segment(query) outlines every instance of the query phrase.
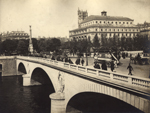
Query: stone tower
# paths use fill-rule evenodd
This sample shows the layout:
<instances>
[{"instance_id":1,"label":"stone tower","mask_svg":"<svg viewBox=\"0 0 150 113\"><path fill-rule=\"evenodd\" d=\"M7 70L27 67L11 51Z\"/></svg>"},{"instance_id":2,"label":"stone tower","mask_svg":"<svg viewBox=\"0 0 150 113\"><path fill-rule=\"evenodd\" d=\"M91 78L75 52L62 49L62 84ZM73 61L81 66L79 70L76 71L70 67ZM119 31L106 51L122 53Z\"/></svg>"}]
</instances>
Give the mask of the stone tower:
<instances>
[{"instance_id":1,"label":"stone tower","mask_svg":"<svg viewBox=\"0 0 150 113\"><path fill-rule=\"evenodd\" d=\"M29 42L29 51L31 54L32 55L33 54L33 50L32 37L32 33L31 26L28 27L30 27L30 31Z\"/></svg>"},{"instance_id":2,"label":"stone tower","mask_svg":"<svg viewBox=\"0 0 150 113\"><path fill-rule=\"evenodd\" d=\"M80 29L80 24L84 19L88 17L88 12L87 11L83 11L78 9L78 26Z\"/></svg>"}]
</instances>

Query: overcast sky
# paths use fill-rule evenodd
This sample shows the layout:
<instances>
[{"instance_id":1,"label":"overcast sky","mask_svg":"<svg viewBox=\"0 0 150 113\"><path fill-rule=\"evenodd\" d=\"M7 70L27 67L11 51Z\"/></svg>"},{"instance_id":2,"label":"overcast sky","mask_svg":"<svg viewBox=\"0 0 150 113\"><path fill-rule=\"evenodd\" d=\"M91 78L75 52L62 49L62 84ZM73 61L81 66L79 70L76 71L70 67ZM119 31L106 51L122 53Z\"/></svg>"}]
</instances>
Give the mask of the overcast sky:
<instances>
[{"instance_id":1,"label":"overcast sky","mask_svg":"<svg viewBox=\"0 0 150 113\"><path fill-rule=\"evenodd\" d=\"M121 16L128 17L132 19L134 19L134 24L141 23L145 21L150 22L150 0L0 0L0 34L1 32L12 31L19 31L21 30L26 32L29 33L29 25L33 26L32 27L32 36L35 37L41 36L41 37L45 36L46 37L69 37L69 31L78 27L78 20L77 12L78 8L83 10L87 10L88 11L88 15L100 15L103 10L107 11L107 15L110 16Z\"/></svg>"}]
</instances>

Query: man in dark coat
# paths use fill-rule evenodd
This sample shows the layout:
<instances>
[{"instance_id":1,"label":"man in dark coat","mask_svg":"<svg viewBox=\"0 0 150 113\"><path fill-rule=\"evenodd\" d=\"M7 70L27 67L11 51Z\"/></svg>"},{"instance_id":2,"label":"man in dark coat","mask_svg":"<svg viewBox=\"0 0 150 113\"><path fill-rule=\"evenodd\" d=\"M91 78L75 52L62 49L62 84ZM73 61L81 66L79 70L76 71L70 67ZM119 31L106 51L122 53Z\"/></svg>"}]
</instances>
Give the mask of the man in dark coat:
<instances>
[{"instance_id":1,"label":"man in dark coat","mask_svg":"<svg viewBox=\"0 0 150 113\"><path fill-rule=\"evenodd\" d=\"M72 60L69 58L68 62L71 64L73 64Z\"/></svg>"},{"instance_id":2,"label":"man in dark coat","mask_svg":"<svg viewBox=\"0 0 150 113\"><path fill-rule=\"evenodd\" d=\"M105 60L102 64L102 68L103 70L107 70L107 66Z\"/></svg>"},{"instance_id":3,"label":"man in dark coat","mask_svg":"<svg viewBox=\"0 0 150 113\"><path fill-rule=\"evenodd\" d=\"M126 68L129 69L129 74L127 75L132 75L132 71L133 69L131 65L130 64L129 62L129 66Z\"/></svg>"},{"instance_id":4,"label":"man in dark coat","mask_svg":"<svg viewBox=\"0 0 150 113\"><path fill-rule=\"evenodd\" d=\"M80 58L77 58L76 62L74 62L78 65L80 65Z\"/></svg>"},{"instance_id":5,"label":"man in dark coat","mask_svg":"<svg viewBox=\"0 0 150 113\"><path fill-rule=\"evenodd\" d=\"M99 64L95 62L94 68L100 69L100 68Z\"/></svg>"},{"instance_id":6,"label":"man in dark coat","mask_svg":"<svg viewBox=\"0 0 150 113\"><path fill-rule=\"evenodd\" d=\"M114 69L114 65L115 65L113 60L112 62L111 60L111 69L112 73Z\"/></svg>"},{"instance_id":7,"label":"man in dark coat","mask_svg":"<svg viewBox=\"0 0 150 113\"><path fill-rule=\"evenodd\" d=\"M81 61L82 67L84 63L84 61L83 57Z\"/></svg>"}]
</instances>

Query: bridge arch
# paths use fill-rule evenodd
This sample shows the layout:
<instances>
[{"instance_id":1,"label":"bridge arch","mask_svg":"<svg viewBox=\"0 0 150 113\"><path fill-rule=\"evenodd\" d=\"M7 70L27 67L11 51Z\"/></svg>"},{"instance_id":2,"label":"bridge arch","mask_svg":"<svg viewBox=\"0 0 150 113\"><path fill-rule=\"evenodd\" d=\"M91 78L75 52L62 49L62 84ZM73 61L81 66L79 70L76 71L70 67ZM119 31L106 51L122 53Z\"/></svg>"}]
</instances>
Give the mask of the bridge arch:
<instances>
[{"instance_id":1,"label":"bridge arch","mask_svg":"<svg viewBox=\"0 0 150 113\"><path fill-rule=\"evenodd\" d=\"M21 62L18 64L18 74L27 74L27 71L24 64Z\"/></svg>"},{"instance_id":2,"label":"bridge arch","mask_svg":"<svg viewBox=\"0 0 150 113\"><path fill-rule=\"evenodd\" d=\"M55 93L57 89L57 85L53 77L53 73L51 73L48 71L47 70L47 69L39 67L36 67L32 70L31 75L31 82L35 82L35 81L41 84L45 85L46 84L50 84L48 85L52 86L52 88L54 91Z\"/></svg>"},{"instance_id":3,"label":"bridge arch","mask_svg":"<svg viewBox=\"0 0 150 113\"><path fill-rule=\"evenodd\" d=\"M72 97L67 104L66 108L66 112L70 112L70 108L74 110L74 111L91 112L97 113L100 112L106 112L108 113L113 111L114 112L128 112L139 113L143 113L143 112L131 105L121 100L105 94L94 92L81 92L77 94Z\"/></svg>"}]
</instances>

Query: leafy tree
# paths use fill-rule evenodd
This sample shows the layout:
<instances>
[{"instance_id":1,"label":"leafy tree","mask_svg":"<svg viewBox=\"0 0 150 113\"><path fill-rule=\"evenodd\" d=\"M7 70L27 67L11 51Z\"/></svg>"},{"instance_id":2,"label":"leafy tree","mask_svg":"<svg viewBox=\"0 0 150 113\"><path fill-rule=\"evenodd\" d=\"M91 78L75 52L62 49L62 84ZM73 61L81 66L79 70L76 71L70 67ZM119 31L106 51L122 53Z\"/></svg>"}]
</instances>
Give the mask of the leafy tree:
<instances>
[{"instance_id":1,"label":"leafy tree","mask_svg":"<svg viewBox=\"0 0 150 113\"><path fill-rule=\"evenodd\" d=\"M21 55L27 55L29 51L28 50L29 44L28 40L19 40L17 48L18 53Z\"/></svg>"},{"instance_id":2,"label":"leafy tree","mask_svg":"<svg viewBox=\"0 0 150 113\"><path fill-rule=\"evenodd\" d=\"M34 51L35 49L38 53L39 52L38 43L38 42L36 38L32 38L32 40Z\"/></svg>"},{"instance_id":3,"label":"leafy tree","mask_svg":"<svg viewBox=\"0 0 150 113\"><path fill-rule=\"evenodd\" d=\"M13 40L7 39L1 43L2 48L1 46L1 48L3 53L5 53L7 55L11 55L12 52L13 54L14 50L15 52L17 47L18 41L19 40Z\"/></svg>"},{"instance_id":4,"label":"leafy tree","mask_svg":"<svg viewBox=\"0 0 150 113\"><path fill-rule=\"evenodd\" d=\"M38 52L41 52L44 51L42 52L46 51L46 39L42 38L37 41L38 48Z\"/></svg>"},{"instance_id":5,"label":"leafy tree","mask_svg":"<svg viewBox=\"0 0 150 113\"><path fill-rule=\"evenodd\" d=\"M93 40L93 48L94 46L97 50L100 46L99 40L97 35L97 34L96 34Z\"/></svg>"}]
</instances>

